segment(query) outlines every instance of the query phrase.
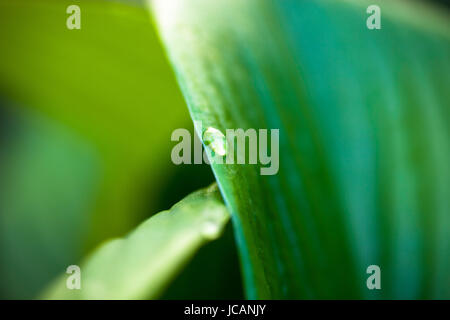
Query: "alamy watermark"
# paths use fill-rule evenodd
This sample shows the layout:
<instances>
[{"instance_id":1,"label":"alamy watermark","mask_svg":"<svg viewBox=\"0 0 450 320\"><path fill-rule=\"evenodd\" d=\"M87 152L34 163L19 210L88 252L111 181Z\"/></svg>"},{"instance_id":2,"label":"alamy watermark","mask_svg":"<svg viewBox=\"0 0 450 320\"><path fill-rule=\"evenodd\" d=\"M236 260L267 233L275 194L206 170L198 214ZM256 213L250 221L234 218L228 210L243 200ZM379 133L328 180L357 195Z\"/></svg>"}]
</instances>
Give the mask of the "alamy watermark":
<instances>
[{"instance_id":1,"label":"alamy watermark","mask_svg":"<svg viewBox=\"0 0 450 320\"><path fill-rule=\"evenodd\" d=\"M367 7L366 12L371 15L367 18L366 23L366 25L369 30L372 30L377 29L377 30L381 29L381 10L379 6L377 5L371 5Z\"/></svg>"},{"instance_id":2,"label":"alamy watermark","mask_svg":"<svg viewBox=\"0 0 450 320\"><path fill-rule=\"evenodd\" d=\"M194 121L197 132L201 132L203 144L206 146L204 151L202 147L202 143L197 139L194 140L192 149L192 136L188 129L181 128L174 130L171 136L171 141L180 141L173 148L171 154L171 159L174 164L200 164L204 163L211 164L261 164L260 175L274 175L278 173L279 167L279 129L261 129L257 130L252 128L245 130L241 128L235 129L226 129L224 134L219 130L210 126L203 131L203 126L201 121ZM268 142L269 134L270 130L270 146Z\"/></svg>"},{"instance_id":3,"label":"alamy watermark","mask_svg":"<svg viewBox=\"0 0 450 320\"><path fill-rule=\"evenodd\" d=\"M366 272L366 273L371 275L366 279L366 285L369 290L373 290L376 289L380 290L381 288L381 270L379 266L377 265L371 265L367 267Z\"/></svg>"},{"instance_id":4,"label":"alamy watermark","mask_svg":"<svg viewBox=\"0 0 450 320\"><path fill-rule=\"evenodd\" d=\"M77 289L77 290L81 289L81 270L79 266L77 265L71 265L67 267L66 272L66 273L71 275L66 279L66 288L72 290Z\"/></svg>"},{"instance_id":5,"label":"alamy watermark","mask_svg":"<svg viewBox=\"0 0 450 320\"><path fill-rule=\"evenodd\" d=\"M77 29L81 29L81 10L79 6L77 5L69 5L66 10L66 13L71 15L67 18L66 23L66 25L69 30Z\"/></svg>"},{"instance_id":6,"label":"alamy watermark","mask_svg":"<svg viewBox=\"0 0 450 320\"><path fill-rule=\"evenodd\" d=\"M369 30L377 30L381 29L381 8L377 5L373 4L368 6L365 13L370 14L366 21L366 25ZM77 5L69 5L66 9L66 13L70 15L66 21L66 25L69 30L81 29L81 8Z\"/></svg>"}]
</instances>

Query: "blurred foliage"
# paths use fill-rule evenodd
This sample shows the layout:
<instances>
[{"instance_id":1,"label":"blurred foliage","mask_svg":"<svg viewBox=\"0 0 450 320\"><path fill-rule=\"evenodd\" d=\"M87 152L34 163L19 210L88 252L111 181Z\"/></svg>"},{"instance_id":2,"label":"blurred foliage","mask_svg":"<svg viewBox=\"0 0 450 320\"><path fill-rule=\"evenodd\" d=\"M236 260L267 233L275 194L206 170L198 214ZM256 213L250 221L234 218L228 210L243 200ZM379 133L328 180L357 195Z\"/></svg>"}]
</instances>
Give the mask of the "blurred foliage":
<instances>
[{"instance_id":1,"label":"blurred foliage","mask_svg":"<svg viewBox=\"0 0 450 320\"><path fill-rule=\"evenodd\" d=\"M8 131L3 132L2 137L9 136L2 146L0 156L0 298L20 298L31 297L71 263L78 260L82 255L82 242L88 235L91 225L89 213L93 208L95 196L98 192L98 159L94 151L90 147L64 128L34 114L16 109L1 108L8 111L1 119L9 124Z\"/></svg>"},{"instance_id":2,"label":"blurred foliage","mask_svg":"<svg viewBox=\"0 0 450 320\"><path fill-rule=\"evenodd\" d=\"M157 298L167 284L192 255L197 251L200 246L219 237L230 217L215 183L208 188L195 192L179 202L169 210L156 214L139 226L124 239L114 239L104 244L91 255L80 267L83 273L81 290L68 290L66 286L67 275L63 276L45 292L43 298L56 299L130 299Z\"/></svg>"},{"instance_id":3,"label":"blurred foliage","mask_svg":"<svg viewBox=\"0 0 450 320\"><path fill-rule=\"evenodd\" d=\"M147 184L146 197L156 196L155 186L164 179L164 169L170 160L170 145L168 141L172 130L188 122L188 114L183 101L150 23L147 12L141 8L120 3L104 1L78 1L82 9L82 30L68 30L65 25L66 8L73 1L27 1L3 0L0 4L0 38L4 44L0 54L0 87L7 97L25 106L36 109L74 129L86 138L100 153L104 178L101 198L94 216L95 228L91 236L91 244L106 237L121 234L143 218L139 213L141 209L142 187L148 178L148 172L152 172L152 185Z\"/></svg>"},{"instance_id":4,"label":"blurred foliage","mask_svg":"<svg viewBox=\"0 0 450 320\"><path fill-rule=\"evenodd\" d=\"M105 239L123 235L151 214L168 208L189 193L213 182L209 166L175 166L170 159L170 133L177 127L192 127L187 110L153 29L146 9L134 2L76 1L82 9L82 30L70 30L66 29L66 7L74 1L48 0L0 0L0 100L5 102L0 108L0 149L2 173L0 197L8 199L0 205L0 229L5 231L0 235L0 295L4 298L32 298L51 278L63 272L68 265L79 263L80 258ZM223 246L224 254L235 249L231 240ZM200 271L205 275L216 271L204 265ZM225 265L214 265L224 274L230 271ZM221 280L239 284L239 276ZM208 280L201 278L191 279L195 283Z\"/></svg>"},{"instance_id":5,"label":"blurred foliage","mask_svg":"<svg viewBox=\"0 0 450 320\"><path fill-rule=\"evenodd\" d=\"M215 241L207 244L199 250L180 275L176 277L173 283L169 286L167 290L161 297L161 299L200 299L204 300L225 299L235 300L244 298L241 282L241 278L237 253L235 246L232 225L228 224L225 229L224 235Z\"/></svg>"},{"instance_id":6,"label":"blurred foliage","mask_svg":"<svg viewBox=\"0 0 450 320\"><path fill-rule=\"evenodd\" d=\"M450 298L450 292L450 167L450 91L450 34L448 12L437 10L423 2L393 1L378 1L382 14L382 30L370 31L366 26L368 1L228 0L150 0L158 27L194 120L202 121L203 128L211 126L224 132L228 128L280 128L280 169L276 176L261 176L256 165L212 165L232 217L242 264L247 298ZM368 290L366 268L373 264L380 265L382 274L382 290Z\"/></svg>"}]
</instances>

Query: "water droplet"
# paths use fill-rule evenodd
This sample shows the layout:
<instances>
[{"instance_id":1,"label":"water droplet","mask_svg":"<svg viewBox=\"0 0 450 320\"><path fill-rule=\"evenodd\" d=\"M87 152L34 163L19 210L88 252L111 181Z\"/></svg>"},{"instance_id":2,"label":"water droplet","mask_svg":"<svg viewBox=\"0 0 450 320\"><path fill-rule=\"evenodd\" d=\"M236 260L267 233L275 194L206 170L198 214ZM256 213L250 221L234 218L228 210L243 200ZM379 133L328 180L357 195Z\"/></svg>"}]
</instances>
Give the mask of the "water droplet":
<instances>
[{"instance_id":1,"label":"water droplet","mask_svg":"<svg viewBox=\"0 0 450 320\"><path fill-rule=\"evenodd\" d=\"M215 239L219 236L220 230L219 226L215 223L211 221L207 221L203 223L201 227L201 234L206 238L211 240Z\"/></svg>"},{"instance_id":2,"label":"water droplet","mask_svg":"<svg viewBox=\"0 0 450 320\"><path fill-rule=\"evenodd\" d=\"M222 156L226 155L226 148L227 144L226 142L226 138L223 133L219 130L215 128L211 127L208 127L203 134L203 141L205 145L211 148L214 152L220 156Z\"/></svg>"}]
</instances>

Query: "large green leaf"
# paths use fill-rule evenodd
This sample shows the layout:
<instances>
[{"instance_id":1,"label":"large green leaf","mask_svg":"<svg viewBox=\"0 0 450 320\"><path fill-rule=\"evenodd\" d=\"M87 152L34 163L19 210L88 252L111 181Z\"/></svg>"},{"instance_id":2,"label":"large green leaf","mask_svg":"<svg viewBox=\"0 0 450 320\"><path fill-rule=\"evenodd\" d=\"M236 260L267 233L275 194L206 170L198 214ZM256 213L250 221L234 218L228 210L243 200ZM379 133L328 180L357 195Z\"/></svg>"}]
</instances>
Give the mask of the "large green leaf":
<instances>
[{"instance_id":1,"label":"large green leaf","mask_svg":"<svg viewBox=\"0 0 450 320\"><path fill-rule=\"evenodd\" d=\"M220 130L240 128L280 128L280 167L277 175L261 177L258 165L212 165L226 203L231 211L240 253L248 298L450 298L450 167L450 90L450 33L448 15L421 4L402 1L377 1L382 10L382 30L366 29L366 8L371 2L360 1L240 0L150 0L157 25L194 120L202 121L203 129L211 126ZM366 268L373 264L381 266L382 289L370 291L366 286Z\"/></svg>"},{"instance_id":2,"label":"large green leaf","mask_svg":"<svg viewBox=\"0 0 450 320\"><path fill-rule=\"evenodd\" d=\"M203 244L215 239L220 235L229 218L229 214L222 200L216 184L210 187L191 194L168 210L155 215L143 223L124 239L118 239L109 241L96 250L80 267L81 271L81 289L68 289L66 285L68 275L64 275L51 287L43 294L43 298L54 299L133 299L154 298L158 296L174 276Z\"/></svg>"}]
</instances>

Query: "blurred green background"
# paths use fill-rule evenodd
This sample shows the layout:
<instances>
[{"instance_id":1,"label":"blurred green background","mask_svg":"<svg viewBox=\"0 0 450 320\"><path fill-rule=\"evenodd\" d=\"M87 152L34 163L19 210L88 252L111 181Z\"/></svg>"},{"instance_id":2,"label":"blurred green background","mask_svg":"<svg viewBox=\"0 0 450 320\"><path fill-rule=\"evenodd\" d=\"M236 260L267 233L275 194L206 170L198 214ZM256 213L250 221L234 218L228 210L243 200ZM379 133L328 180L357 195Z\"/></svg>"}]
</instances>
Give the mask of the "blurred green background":
<instances>
[{"instance_id":1,"label":"blurred green background","mask_svg":"<svg viewBox=\"0 0 450 320\"><path fill-rule=\"evenodd\" d=\"M0 0L0 299L34 299L56 276L65 272L67 266L80 263L82 257L110 238L123 236L151 215L168 208L191 192L208 185L215 180L208 165L174 165L170 159L171 149L175 143L169 140L173 129L184 127L193 132L192 121L143 1L70 0ZM205 246L179 275L161 298L172 299L243 299L240 270L232 227L230 223L223 237ZM66 29L66 7L77 3L82 9L82 30Z\"/></svg>"},{"instance_id":2,"label":"blurred green background","mask_svg":"<svg viewBox=\"0 0 450 320\"><path fill-rule=\"evenodd\" d=\"M68 265L79 263L80 259L105 240L123 235L152 214L168 208L192 191L210 184L214 179L208 165L174 165L169 158L174 143L169 139L173 130L181 127L193 130L187 109L157 37L148 13L138 1L75 1L82 8L82 30L67 30L66 25L66 9L73 1L52 1L0 0L0 298L13 299L33 298L57 275L63 273ZM238 261L230 225L223 238L204 247L173 284L163 298L241 298L242 292Z\"/></svg>"}]
</instances>

